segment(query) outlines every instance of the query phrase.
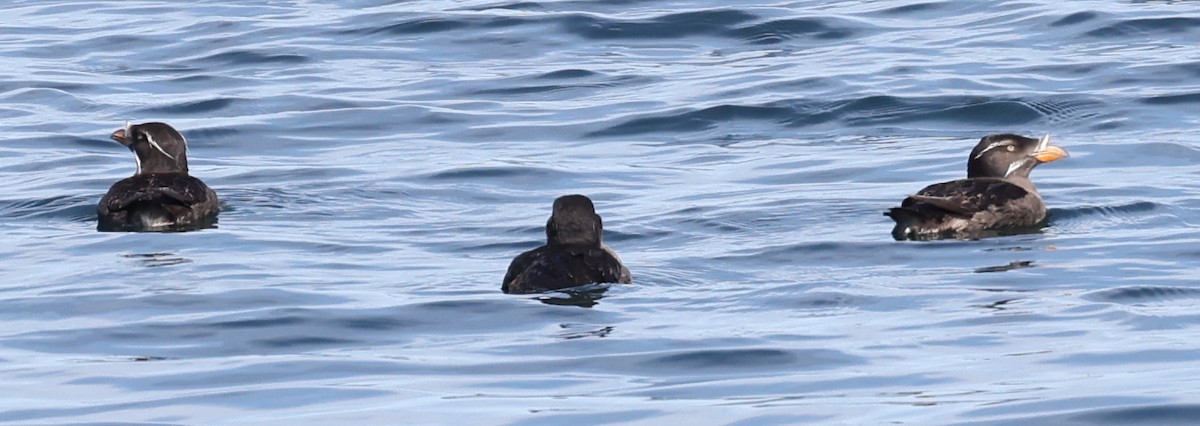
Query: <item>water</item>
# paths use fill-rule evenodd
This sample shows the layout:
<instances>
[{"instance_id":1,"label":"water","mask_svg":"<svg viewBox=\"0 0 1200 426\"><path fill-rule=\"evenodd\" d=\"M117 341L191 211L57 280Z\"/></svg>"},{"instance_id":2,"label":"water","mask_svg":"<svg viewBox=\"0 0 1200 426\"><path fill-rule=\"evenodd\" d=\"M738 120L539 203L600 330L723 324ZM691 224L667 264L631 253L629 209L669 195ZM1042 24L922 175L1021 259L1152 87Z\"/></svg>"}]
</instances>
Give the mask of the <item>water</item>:
<instances>
[{"instance_id":1,"label":"water","mask_svg":"<svg viewBox=\"0 0 1200 426\"><path fill-rule=\"evenodd\" d=\"M9 2L0 20L0 275L0 420L7 423L274 424L883 424L1184 424L1200 416L1197 267L1200 214L1200 8L1190 2L765 2L733 6L713 1L359 2ZM967 242L896 243L883 211L926 184L963 176L966 153L982 135L1000 132L1049 133L1073 155L1033 172L1053 216L1044 232ZM111 184L133 172L132 154L106 137L126 121L167 120L189 137L191 171L215 188L224 202L218 229L172 234L96 233L94 205ZM568 294L509 296L498 291L510 258L540 243L552 199L569 192L591 195L606 223L606 240L633 271L635 284Z\"/></svg>"}]
</instances>

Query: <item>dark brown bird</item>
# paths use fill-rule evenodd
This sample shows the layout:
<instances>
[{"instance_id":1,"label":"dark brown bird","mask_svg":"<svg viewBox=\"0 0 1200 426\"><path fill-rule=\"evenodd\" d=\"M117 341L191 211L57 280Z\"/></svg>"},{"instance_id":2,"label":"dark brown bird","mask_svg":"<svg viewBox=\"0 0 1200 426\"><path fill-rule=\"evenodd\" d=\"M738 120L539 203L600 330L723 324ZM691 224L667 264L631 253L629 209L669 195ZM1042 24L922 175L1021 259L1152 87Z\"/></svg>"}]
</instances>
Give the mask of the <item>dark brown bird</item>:
<instances>
[{"instance_id":1,"label":"dark brown bird","mask_svg":"<svg viewBox=\"0 0 1200 426\"><path fill-rule=\"evenodd\" d=\"M614 252L602 243L602 219L596 214L592 201L584 195L566 195L554 200L552 214L546 225L547 244L519 255L511 262L502 284L502 291L506 293L533 293L572 287L594 283L615 283L628 284L632 282L630 271L621 262Z\"/></svg>"},{"instance_id":2,"label":"dark brown bird","mask_svg":"<svg viewBox=\"0 0 1200 426\"><path fill-rule=\"evenodd\" d=\"M1049 145L1049 134L1039 140L1012 134L997 134L984 137L971 152L967 164L968 178L930 185L903 200L901 205L884 213L896 222L891 235L897 240L924 240L950 237L964 239L979 238L989 231L1000 231L1031 227L1041 224L1046 219L1046 206L1029 177L1030 172L1039 164L1067 157L1068 153L1060 147Z\"/></svg>"},{"instance_id":3,"label":"dark brown bird","mask_svg":"<svg viewBox=\"0 0 1200 426\"><path fill-rule=\"evenodd\" d=\"M134 152L137 167L135 174L114 184L100 201L98 207L98 229L102 231L175 231L201 228L215 223L219 208L218 198L214 191L198 179L188 174L186 141L180 133L165 123L153 122L135 125L127 123L125 128L115 131L110 137Z\"/></svg>"}]
</instances>

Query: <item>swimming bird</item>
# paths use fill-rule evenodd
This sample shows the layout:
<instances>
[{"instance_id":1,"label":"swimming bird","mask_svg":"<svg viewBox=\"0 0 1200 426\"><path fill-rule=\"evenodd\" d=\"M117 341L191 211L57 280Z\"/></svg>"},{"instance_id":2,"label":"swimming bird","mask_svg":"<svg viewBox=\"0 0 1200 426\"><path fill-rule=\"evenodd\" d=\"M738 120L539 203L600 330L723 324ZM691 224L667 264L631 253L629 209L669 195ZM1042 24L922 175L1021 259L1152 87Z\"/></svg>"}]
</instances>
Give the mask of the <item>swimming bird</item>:
<instances>
[{"instance_id":1,"label":"swimming bird","mask_svg":"<svg viewBox=\"0 0 1200 426\"><path fill-rule=\"evenodd\" d=\"M506 293L532 293L578 286L593 283L615 283L628 284L632 282L630 271L625 267L612 249L602 243L602 219L595 212L594 204L588 197L581 195L568 195L557 198L554 202L551 216L546 224L547 244L520 254L512 261L504 278L501 289Z\"/></svg>"},{"instance_id":2,"label":"swimming bird","mask_svg":"<svg viewBox=\"0 0 1200 426\"><path fill-rule=\"evenodd\" d=\"M1064 149L1049 144L1049 135L1036 139L1013 134L995 134L983 137L971 152L967 164L967 178L930 185L903 200L901 205L884 213L896 222L891 235L897 240L923 240L950 237L965 239L980 238L985 232L1009 230L1036 226L1046 219L1046 206L1028 175L1037 165L1065 158L1069 155Z\"/></svg>"},{"instance_id":3,"label":"swimming bird","mask_svg":"<svg viewBox=\"0 0 1200 426\"><path fill-rule=\"evenodd\" d=\"M98 205L98 229L102 231L166 231L194 229L215 223L219 205L216 193L199 179L188 174L186 139L177 131L166 123L151 122L135 125L131 123L111 134L111 138L134 152L137 168L134 176L117 181L102 198Z\"/></svg>"}]
</instances>

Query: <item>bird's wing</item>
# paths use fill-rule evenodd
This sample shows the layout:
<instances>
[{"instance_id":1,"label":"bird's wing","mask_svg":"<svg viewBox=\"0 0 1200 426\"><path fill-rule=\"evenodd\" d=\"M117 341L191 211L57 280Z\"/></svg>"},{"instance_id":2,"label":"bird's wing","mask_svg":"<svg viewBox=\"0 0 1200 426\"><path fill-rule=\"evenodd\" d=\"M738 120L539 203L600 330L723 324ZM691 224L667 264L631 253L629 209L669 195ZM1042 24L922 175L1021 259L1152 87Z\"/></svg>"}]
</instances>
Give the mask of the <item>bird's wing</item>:
<instances>
[{"instance_id":1,"label":"bird's wing","mask_svg":"<svg viewBox=\"0 0 1200 426\"><path fill-rule=\"evenodd\" d=\"M954 214L966 216L1014 201L1026 197L1030 192L1016 184L1000 179L983 179L977 178L957 180L930 185L919 192L906 198L902 204L904 208L916 207L915 204L924 204Z\"/></svg>"},{"instance_id":2,"label":"bird's wing","mask_svg":"<svg viewBox=\"0 0 1200 426\"><path fill-rule=\"evenodd\" d=\"M177 205L186 207L196 204L206 202L208 198L208 189L200 180L187 175L177 174L153 174L151 175L140 175L120 181L111 188L105 201L107 208L111 211L118 211L125 210L134 205L146 203L169 205Z\"/></svg>"}]
</instances>

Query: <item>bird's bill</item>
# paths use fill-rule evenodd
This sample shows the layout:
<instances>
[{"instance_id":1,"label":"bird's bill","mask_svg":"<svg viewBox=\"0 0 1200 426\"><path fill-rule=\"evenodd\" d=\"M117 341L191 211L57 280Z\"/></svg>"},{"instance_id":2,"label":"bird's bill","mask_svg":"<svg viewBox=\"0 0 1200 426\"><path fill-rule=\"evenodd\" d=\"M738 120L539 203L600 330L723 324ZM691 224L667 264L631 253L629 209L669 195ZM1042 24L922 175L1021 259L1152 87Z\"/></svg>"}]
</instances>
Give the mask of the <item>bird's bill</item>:
<instances>
[{"instance_id":1,"label":"bird's bill","mask_svg":"<svg viewBox=\"0 0 1200 426\"><path fill-rule=\"evenodd\" d=\"M129 146L131 142L128 137L129 133L129 128L130 126L128 122L125 128L119 129L112 133L111 136L112 139L125 146Z\"/></svg>"},{"instance_id":2,"label":"bird's bill","mask_svg":"<svg viewBox=\"0 0 1200 426\"><path fill-rule=\"evenodd\" d=\"M1050 162L1069 157L1068 151L1058 146L1049 145L1050 135L1048 134L1041 138L1036 150L1032 155L1040 163Z\"/></svg>"}]
</instances>

